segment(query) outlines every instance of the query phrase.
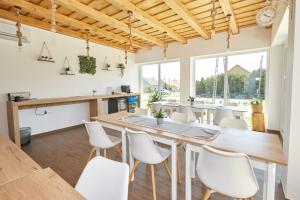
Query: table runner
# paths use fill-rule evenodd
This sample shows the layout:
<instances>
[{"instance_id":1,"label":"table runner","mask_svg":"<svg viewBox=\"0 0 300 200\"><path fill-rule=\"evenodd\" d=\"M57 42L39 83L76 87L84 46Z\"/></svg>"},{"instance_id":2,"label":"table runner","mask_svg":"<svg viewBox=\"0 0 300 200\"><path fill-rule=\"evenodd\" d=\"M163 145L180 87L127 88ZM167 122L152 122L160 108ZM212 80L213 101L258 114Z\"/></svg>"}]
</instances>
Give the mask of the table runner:
<instances>
[{"instance_id":1,"label":"table runner","mask_svg":"<svg viewBox=\"0 0 300 200\"><path fill-rule=\"evenodd\" d=\"M157 122L155 118L150 117L146 116L145 116L134 115L123 118L119 120L129 123L149 128L151 128L167 132L190 137L206 140L212 140L216 138L221 132L218 130L209 129L201 127L194 126L193 124L184 124L172 121L168 119L164 119L163 123L157 126Z\"/></svg>"}]
</instances>

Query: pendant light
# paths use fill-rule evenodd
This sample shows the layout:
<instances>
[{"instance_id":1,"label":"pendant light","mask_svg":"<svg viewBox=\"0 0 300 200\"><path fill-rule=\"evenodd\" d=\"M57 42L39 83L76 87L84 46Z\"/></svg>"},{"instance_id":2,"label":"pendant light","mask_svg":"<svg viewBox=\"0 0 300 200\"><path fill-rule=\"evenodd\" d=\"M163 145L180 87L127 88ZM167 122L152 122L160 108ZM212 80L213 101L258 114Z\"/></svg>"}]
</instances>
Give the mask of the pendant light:
<instances>
[{"instance_id":1,"label":"pendant light","mask_svg":"<svg viewBox=\"0 0 300 200\"><path fill-rule=\"evenodd\" d=\"M163 51L164 61L166 61L167 57L167 49L168 45L167 40L167 32L164 32L164 47Z\"/></svg>"},{"instance_id":2,"label":"pendant light","mask_svg":"<svg viewBox=\"0 0 300 200\"><path fill-rule=\"evenodd\" d=\"M231 16L233 15L229 14L227 16L228 25L227 34L227 49L230 49L230 44L231 40L230 42L231 38L231 27L230 29Z\"/></svg>"},{"instance_id":3,"label":"pendant light","mask_svg":"<svg viewBox=\"0 0 300 200\"><path fill-rule=\"evenodd\" d=\"M16 35L18 38L18 46L21 47L23 46L22 41L23 33L22 35L21 29L20 16L20 12L21 8L16 6L13 8L15 8L17 17L16 28L17 26Z\"/></svg>"},{"instance_id":4,"label":"pendant light","mask_svg":"<svg viewBox=\"0 0 300 200\"><path fill-rule=\"evenodd\" d=\"M216 32L215 27L215 18L217 14L217 11L215 3L216 3L216 0L212 0L212 5L211 16L212 20L211 33L211 38L212 38L214 37Z\"/></svg>"}]
</instances>

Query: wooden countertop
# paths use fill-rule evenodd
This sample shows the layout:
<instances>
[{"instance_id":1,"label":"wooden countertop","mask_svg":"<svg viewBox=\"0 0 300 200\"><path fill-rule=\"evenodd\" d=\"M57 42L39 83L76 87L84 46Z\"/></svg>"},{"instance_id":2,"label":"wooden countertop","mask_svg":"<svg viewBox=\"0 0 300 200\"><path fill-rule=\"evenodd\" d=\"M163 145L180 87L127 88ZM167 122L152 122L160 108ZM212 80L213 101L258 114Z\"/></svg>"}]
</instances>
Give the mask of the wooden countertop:
<instances>
[{"instance_id":1,"label":"wooden countertop","mask_svg":"<svg viewBox=\"0 0 300 200\"><path fill-rule=\"evenodd\" d=\"M100 99L104 100L105 99L114 98L125 97L138 96L141 94L137 93L132 93L128 94L123 94L109 95L105 95L85 96L74 96L66 97L52 98L48 98L34 99L17 102L11 101L12 102L8 102L13 106L19 106L17 107L28 106L40 105L51 104L67 103L76 102L81 102L95 100Z\"/></svg>"},{"instance_id":2,"label":"wooden countertop","mask_svg":"<svg viewBox=\"0 0 300 200\"><path fill-rule=\"evenodd\" d=\"M186 142L195 145L207 145L221 150L237 152L245 153L246 154L253 159L255 159L263 161L276 163L282 165L288 165L284 157L282 144L278 135L245 130L222 128L222 133L215 140L211 141L207 141L186 136L167 132L151 128L144 127L129 123L119 120L121 117L125 117L134 114L125 112L121 112L119 113L110 114L91 118L92 120L96 120L107 123L136 130L144 131L150 134L158 136L176 140L180 142Z\"/></svg>"},{"instance_id":3,"label":"wooden countertop","mask_svg":"<svg viewBox=\"0 0 300 200\"><path fill-rule=\"evenodd\" d=\"M0 185L2 184L23 176L33 172L41 169L42 168L17 146L3 134L0 133Z\"/></svg>"}]
</instances>

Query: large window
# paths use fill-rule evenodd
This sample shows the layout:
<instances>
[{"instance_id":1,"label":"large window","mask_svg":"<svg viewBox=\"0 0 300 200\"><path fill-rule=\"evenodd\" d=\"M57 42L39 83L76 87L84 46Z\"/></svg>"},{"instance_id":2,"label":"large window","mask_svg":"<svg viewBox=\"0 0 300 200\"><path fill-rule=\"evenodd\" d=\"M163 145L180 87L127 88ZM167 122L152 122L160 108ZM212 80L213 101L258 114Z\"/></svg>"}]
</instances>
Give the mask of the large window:
<instances>
[{"instance_id":1,"label":"large window","mask_svg":"<svg viewBox=\"0 0 300 200\"><path fill-rule=\"evenodd\" d=\"M180 100L180 61L173 61L171 62L162 62L149 64L145 64L141 66L142 76L142 106L145 106L147 102L152 90L159 90L162 94L164 92L165 100L176 101Z\"/></svg>"},{"instance_id":2,"label":"large window","mask_svg":"<svg viewBox=\"0 0 300 200\"><path fill-rule=\"evenodd\" d=\"M250 99L257 98L264 100L265 96L265 82L267 59L267 52L262 52L252 53L215 57L195 59L195 79L196 81L195 86L197 99L209 103L214 103L235 102L244 105L249 105Z\"/></svg>"}]
</instances>

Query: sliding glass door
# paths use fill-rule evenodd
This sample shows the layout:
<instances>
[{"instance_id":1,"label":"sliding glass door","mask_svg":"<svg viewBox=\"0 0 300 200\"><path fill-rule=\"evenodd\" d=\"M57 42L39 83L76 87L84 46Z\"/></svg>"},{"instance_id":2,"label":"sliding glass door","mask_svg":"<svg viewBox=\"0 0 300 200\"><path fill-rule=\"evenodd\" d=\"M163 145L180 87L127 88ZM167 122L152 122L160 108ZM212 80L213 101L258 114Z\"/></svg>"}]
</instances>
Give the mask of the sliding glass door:
<instances>
[{"instance_id":1,"label":"sliding glass door","mask_svg":"<svg viewBox=\"0 0 300 200\"><path fill-rule=\"evenodd\" d=\"M171 62L161 62L141 65L142 89L142 107L145 107L149 98L153 90L157 90L164 95L164 100L175 101L180 101L180 61L173 61Z\"/></svg>"}]
</instances>

